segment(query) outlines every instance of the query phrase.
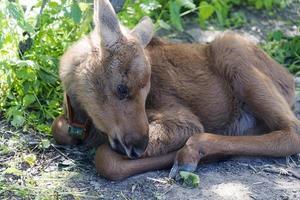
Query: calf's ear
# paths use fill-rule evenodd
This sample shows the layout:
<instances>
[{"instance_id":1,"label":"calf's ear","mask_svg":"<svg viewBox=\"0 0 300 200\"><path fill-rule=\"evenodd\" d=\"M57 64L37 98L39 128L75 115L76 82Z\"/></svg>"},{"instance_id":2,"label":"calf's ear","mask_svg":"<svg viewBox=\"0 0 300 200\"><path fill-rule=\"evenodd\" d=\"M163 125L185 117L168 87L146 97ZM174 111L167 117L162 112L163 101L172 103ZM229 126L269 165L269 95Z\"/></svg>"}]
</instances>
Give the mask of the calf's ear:
<instances>
[{"instance_id":1,"label":"calf's ear","mask_svg":"<svg viewBox=\"0 0 300 200\"><path fill-rule=\"evenodd\" d=\"M146 47L147 45L151 40L153 36L154 30L153 24L151 18L147 16L143 17L133 30L131 32L132 35L137 38L140 43L143 47Z\"/></svg>"},{"instance_id":2,"label":"calf's ear","mask_svg":"<svg viewBox=\"0 0 300 200\"><path fill-rule=\"evenodd\" d=\"M94 22L96 31L97 31L100 36L101 41L101 45L107 48L111 47L116 43L123 37L118 19L116 14L109 0L94 0Z\"/></svg>"}]
</instances>

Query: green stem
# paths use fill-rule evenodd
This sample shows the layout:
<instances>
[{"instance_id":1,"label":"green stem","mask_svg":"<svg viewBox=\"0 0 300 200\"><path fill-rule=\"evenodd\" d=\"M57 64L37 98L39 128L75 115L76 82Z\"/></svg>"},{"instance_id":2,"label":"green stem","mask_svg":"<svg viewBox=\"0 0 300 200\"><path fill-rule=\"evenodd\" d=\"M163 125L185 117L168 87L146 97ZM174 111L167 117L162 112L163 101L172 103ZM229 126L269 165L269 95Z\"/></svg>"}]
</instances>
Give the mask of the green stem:
<instances>
[{"instance_id":1,"label":"green stem","mask_svg":"<svg viewBox=\"0 0 300 200\"><path fill-rule=\"evenodd\" d=\"M180 14L180 17L182 17L195 11L199 9L201 7L199 6L197 7L196 7L192 9L186 11Z\"/></svg>"},{"instance_id":2,"label":"green stem","mask_svg":"<svg viewBox=\"0 0 300 200\"><path fill-rule=\"evenodd\" d=\"M35 92L33 90L33 94L39 105L43 113L44 117L46 117L46 114L42 105L37 96Z\"/></svg>"}]
</instances>

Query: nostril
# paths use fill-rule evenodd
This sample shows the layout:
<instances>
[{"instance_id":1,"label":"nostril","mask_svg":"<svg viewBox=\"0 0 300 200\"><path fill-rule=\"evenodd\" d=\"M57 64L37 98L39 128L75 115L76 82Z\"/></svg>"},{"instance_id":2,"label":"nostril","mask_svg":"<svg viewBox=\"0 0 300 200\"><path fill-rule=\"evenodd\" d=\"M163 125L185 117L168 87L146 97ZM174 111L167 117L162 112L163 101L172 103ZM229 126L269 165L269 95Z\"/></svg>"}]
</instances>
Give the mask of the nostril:
<instances>
[{"instance_id":1,"label":"nostril","mask_svg":"<svg viewBox=\"0 0 300 200\"><path fill-rule=\"evenodd\" d=\"M117 152L123 155L126 155L126 152L123 146L118 139L113 139L114 145L113 149Z\"/></svg>"},{"instance_id":2,"label":"nostril","mask_svg":"<svg viewBox=\"0 0 300 200\"><path fill-rule=\"evenodd\" d=\"M139 134L129 134L125 135L123 142L125 150L126 150L128 157L133 158L131 159L139 158L144 152L148 144L148 136L146 136Z\"/></svg>"},{"instance_id":3,"label":"nostril","mask_svg":"<svg viewBox=\"0 0 300 200\"><path fill-rule=\"evenodd\" d=\"M138 153L134 147L133 146L131 153L131 158L136 159L140 157L142 155Z\"/></svg>"},{"instance_id":4,"label":"nostril","mask_svg":"<svg viewBox=\"0 0 300 200\"><path fill-rule=\"evenodd\" d=\"M135 144L135 147L140 150L145 151L145 150L148 145L149 137L147 136L148 137L143 137L139 142Z\"/></svg>"}]
</instances>

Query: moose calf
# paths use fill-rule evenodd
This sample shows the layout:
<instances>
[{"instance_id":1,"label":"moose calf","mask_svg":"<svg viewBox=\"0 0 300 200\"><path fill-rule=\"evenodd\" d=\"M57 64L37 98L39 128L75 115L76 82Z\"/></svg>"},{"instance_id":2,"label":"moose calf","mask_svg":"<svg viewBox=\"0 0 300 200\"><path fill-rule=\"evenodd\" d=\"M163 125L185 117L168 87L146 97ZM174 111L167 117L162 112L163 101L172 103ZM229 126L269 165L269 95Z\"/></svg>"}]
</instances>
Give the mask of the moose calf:
<instances>
[{"instance_id":1,"label":"moose calf","mask_svg":"<svg viewBox=\"0 0 300 200\"><path fill-rule=\"evenodd\" d=\"M96 170L106 178L116 180L151 170L167 168L174 165L170 175L174 176L180 170L194 171L199 161L218 156L238 155L257 156L272 156L277 157L300 153L300 124L291 110L294 102L294 81L292 76L281 66L255 45L239 35L227 33L208 44L172 44L153 37L153 26L149 17L144 17L133 30L128 30L121 26L113 9L108 0L94 0L94 17L95 29L88 35L70 47L62 57L60 65L60 76L65 93L65 115L56 119L53 124L53 134L57 142L63 144L74 144L83 143L90 146L102 145L98 148L95 158Z\"/></svg>"}]
</instances>

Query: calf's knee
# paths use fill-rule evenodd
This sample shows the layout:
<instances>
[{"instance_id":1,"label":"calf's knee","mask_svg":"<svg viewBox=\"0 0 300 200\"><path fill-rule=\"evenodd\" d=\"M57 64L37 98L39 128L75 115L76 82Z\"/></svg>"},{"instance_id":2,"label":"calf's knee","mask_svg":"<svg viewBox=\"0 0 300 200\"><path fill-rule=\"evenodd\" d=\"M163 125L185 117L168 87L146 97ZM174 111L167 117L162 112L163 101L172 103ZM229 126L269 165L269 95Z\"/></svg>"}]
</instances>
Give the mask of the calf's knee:
<instances>
[{"instance_id":1,"label":"calf's knee","mask_svg":"<svg viewBox=\"0 0 300 200\"><path fill-rule=\"evenodd\" d=\"M58 116L54 121L51 128L52 133L55 140L58 144L65 145L75 145L79 143L79 140L76 139L70 136L68 132L69 126L67 121L64 116Z\"/></svg>"}]
</instances>

